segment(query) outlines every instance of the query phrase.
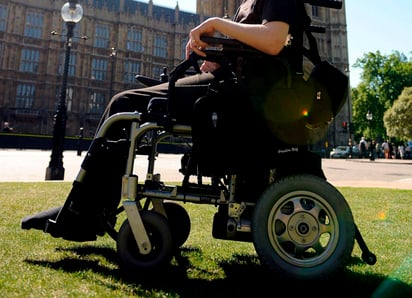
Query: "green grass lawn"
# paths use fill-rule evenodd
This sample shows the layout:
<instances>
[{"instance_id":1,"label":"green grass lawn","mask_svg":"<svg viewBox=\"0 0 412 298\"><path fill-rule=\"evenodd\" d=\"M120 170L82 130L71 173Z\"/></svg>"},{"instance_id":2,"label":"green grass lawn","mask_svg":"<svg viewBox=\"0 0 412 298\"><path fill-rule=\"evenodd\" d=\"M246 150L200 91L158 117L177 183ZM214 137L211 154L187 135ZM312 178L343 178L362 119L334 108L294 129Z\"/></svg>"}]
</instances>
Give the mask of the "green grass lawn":
<instances>
[{"instance_id":1,"label":"green grass lawn","mask_svg":"<svg viewBox=\"0 0 412 298\"><path fill-rule=\"evenodd\" d=\"M377 263L371 266L362 261L360 248L356 243L351 260L341 276L327 282L306 282L286 281L274 276L260 265L252 243L237 242L214 239L211 234L215 206L191 204L184 204L192 220L192 230L188 240L178 252L169 267L153 276L131 279L121 274L117 264L116 244L107 234L96 241L79 243L57 239L38 230L22 230L20 225L23 217L63 204L72 184L61 182L40 182L36 183L0 183L1 212L0 241L0 292L2 297L224 297L304 297L400 297L412 297L412 191L404 190L361 188L338 188L348 201L357 224L369 248L377 257Z\"/></svg>"}]
</instances>

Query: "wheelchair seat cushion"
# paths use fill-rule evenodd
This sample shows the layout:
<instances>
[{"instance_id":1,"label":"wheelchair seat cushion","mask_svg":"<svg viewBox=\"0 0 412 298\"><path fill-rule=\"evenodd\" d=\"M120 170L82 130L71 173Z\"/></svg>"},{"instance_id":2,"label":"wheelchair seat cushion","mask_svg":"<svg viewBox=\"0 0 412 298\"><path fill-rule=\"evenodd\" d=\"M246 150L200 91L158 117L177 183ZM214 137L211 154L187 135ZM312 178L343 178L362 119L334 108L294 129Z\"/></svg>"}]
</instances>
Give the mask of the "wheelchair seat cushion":
<instances>
[{"instance_id":1,"label":"wheelchair seat cushion","mask_svg":"<svg viewBox=\"0 0 412 298\"><path fill-rule=\"evenodd\" d=\"M148 121L161 121L168 117L172 118L175 124L190 125L193 123L193 113L194 105L197 99L203 96L207 93L208 85L176 85L174 92L174 96L172 106L170 103L170 98L162 97L153 97L149 102L147 107L148 117Z\"/></svg>"}]
</instances>

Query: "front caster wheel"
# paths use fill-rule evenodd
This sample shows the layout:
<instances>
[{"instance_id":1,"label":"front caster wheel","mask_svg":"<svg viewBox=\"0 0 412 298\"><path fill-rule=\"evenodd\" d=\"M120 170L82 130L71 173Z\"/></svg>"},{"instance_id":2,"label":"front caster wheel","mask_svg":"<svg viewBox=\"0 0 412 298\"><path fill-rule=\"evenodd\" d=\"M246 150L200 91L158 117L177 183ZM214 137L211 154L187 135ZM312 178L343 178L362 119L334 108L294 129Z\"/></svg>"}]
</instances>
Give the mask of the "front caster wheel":
<instances>
[{"instance_id":1,"label":"front caster wheel","mask_svg":"<svg viewBox=\"0 0 412 298\"><path fill-rule=\"evenodd\" d=\"M171 229L165 217L153 211L142 211L140 214L151 245L151 249L149 253L145 254L140 253L128 220L124 221L118 233L117 240L117 250L120 260L120 264L121 268L129 272L150 271L157 269L168 264L171 260L173 256L173 245Z\"/></svg>"},{"instance_id":2,"label":"front caster wheel","mask_svg":"<svg viewBox=\"0 0 412 298\"><path fill-rule=\"evenodd\" d=\"M351 211L346 201L339 191L323 179L309 175L298 175L283 179L271 185L260 198L255 207L252 222L252 235L255 248L263 263L277 274L295 279L303 279L310 280L330 277L344 266L351 255L354 243L355 227Z\"/></svg>"}]
</instances>

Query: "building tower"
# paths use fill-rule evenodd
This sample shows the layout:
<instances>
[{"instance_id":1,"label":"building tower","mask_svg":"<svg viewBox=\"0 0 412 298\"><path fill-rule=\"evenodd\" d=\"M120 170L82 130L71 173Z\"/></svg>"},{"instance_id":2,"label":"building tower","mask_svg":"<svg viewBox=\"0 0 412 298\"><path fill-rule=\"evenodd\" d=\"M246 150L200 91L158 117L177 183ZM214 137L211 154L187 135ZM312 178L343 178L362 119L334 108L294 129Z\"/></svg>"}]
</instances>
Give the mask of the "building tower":
<instances>
[{"instance_id":1,"label":"building tower","mask_svg":"<svg viewBox=\"0 0 412 298\"><path fill-rule=\"evenodd\" d=\"M197 14L204 16L215 16L222 17L228 15L231 19L236 12L236 8L240 5L241 0L197 0Z\"/></svg>"}]
</instances>

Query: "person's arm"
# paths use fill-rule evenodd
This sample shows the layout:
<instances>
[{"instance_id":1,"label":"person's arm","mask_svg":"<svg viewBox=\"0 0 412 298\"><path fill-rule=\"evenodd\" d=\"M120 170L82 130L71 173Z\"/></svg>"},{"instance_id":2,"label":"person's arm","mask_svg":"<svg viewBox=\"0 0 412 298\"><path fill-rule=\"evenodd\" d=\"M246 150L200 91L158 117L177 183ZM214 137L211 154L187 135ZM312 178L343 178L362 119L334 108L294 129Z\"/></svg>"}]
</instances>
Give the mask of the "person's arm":
<instances>
[{"instance_id":1,"label":"person's arm","mask_svg":"<svg viewBox=\"0 0 412 298\"><path fill-rule=\"evenodd\" d=\"M283 48L287 42L288 36L289 26L287 23L276 21L263 24L247 24L234 22L230 20L215 17L208 19L190 31L189 38L186 48L186 56L188 57L191 51L203 57L207 55L201 50L209 46L199 38L202 36L213 36L217 32L250 46L270 55L277 55Z\"/></svg>"}]
</instances>

